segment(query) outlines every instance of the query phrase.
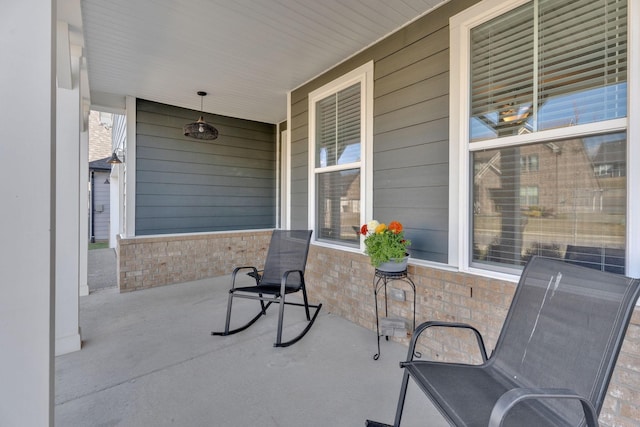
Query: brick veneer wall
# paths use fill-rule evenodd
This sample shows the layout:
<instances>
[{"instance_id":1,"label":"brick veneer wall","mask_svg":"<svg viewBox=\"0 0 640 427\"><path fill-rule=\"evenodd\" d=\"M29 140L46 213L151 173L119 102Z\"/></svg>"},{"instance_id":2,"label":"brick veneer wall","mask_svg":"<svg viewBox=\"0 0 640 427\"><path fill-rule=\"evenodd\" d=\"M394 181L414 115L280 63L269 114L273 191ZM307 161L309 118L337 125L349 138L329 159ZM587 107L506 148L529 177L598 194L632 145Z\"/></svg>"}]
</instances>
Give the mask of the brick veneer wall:
<instances>
[{"instance_id":1,"label":"brick veneer wall","mask_svg":"<svg viewBox=\"0 0 640 427\"><path fill-rule=\"evenodd\" d=\"M123 239L118 242L119 287L123 292L229 274L238 265L262 265L272 231L260 231ZM431 320L444 320L470 323L480 329L489 353L495 344L514 292L516 284L453 271L410 265L409 273L416 286L416 323ZM323 303L323 310L334 313L368 329L375 330L375 315L373 285L374 270L366 256L312 245L310 250L306 276L310 301ZM623 427L640 427L640 309L636 308L609 388L600 419L601 425ZM444 331L435 329L425 333L420 350L426 358L441 360L476 363L480 360L474 338L464 330ZM389 300L389 314L411 319L413 296L411 292L406 292L407 299L403 302ZM410 289L399 282L391 282L389 286ZM372 334L371 355L375 353L375 334ZM396 339L407 344L409 339Z\"/></svg>"},{"instance_id":2,"label":"brick veneer wall","mask_svg":"<svg viewBox=\"0 0 640 427\"><path fill-rule=\"evenodd\" d=\"M268 230L250 231L252 232L223 232L217 233L125 238L118 238L118 269L117 273L120 292L124 292L171 284L182 283L199 279L230 274L234 267L239 266L251 265L259 267L263 265L272 232Z\"/></svg>"}]
</instances>

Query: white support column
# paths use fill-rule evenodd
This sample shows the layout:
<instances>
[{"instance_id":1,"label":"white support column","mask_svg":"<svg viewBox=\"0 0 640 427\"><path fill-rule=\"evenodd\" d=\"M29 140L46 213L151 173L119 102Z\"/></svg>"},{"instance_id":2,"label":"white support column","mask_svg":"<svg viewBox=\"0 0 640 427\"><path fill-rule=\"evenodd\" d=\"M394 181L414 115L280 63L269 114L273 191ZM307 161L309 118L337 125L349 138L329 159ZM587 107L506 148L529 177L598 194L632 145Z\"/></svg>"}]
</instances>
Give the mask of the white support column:
<instances>
[{"instance_id":1,"label":"white support column","mask_svg":"<svg viewBox=\"0 0 640 427\"><path fill-rule=\"evenodd\" d=\"M123 111L114 112L112 134L112 148L124 163L112 165L110 177L110 222L109 245L112 248L117 248L117 236L123 234L125 225L124 218L124 184L126 177L126 151L127 145L126 124L127 120L126 109L121 110Z\"/></svg>"},{"instance_id":2,"label":"white support column","mask_svg":"<svg viewBox=\"0 0 640 427\"><path fill-rule=\"evenodd\" d=\"M136 179L136 124L137 118L136 97L126 96L126 148L125 153L126 173L124 185L124 206L125 210L124 219L124 234L127 238L136 236L135 225L135 211L136 207L135 202L136 189L135 185Z\"/></svg>"},{"instance_id":3,"label":"white support column","mask_svg":"<svg viewBox=\"0 0 640 427\"><path fill-rule=\"evenodd\" d=\"M55 356L79 350L81 345L79 328L80 250L80 158L81 102L79 83L79 57L72 54L70 58L72 81L72 89L57 87L56 188L56 296L56 333Z\"/></svg>"},{"instance_id":4,"label":"white support column","mask_svg":"<svg viewBox=\"0 0 640 427\"><path fill-rule=\"evenodd\" d=\"M113 165L110 177L110 222L109 245L110 248L117 248L117 235L122 233L121 229L123 225L121 219L123 216L122 202L121 201L122 196L121 187L122 189L121 173L122 165Z\"/></svg>"},{"instance_id":5,"label":"white support column","mask_svg":"<svg viewBox=\"0 0 640 427\"><path fill-rule=\"evenodd\" d=\"M0 212L0 234L2 241L0 252L0 269L2 276L0 290L0 401L0 424L8 426L54 426L54 399L55 251L55 112L55 43L56 39L55 0L23 0L3 2L0 18L0 80L0 157L3 161L0 170L0 197L2 201Z\"/></svg>"},{"instance_id":6,"label":"white support column","mask_svg":"<svg viewBox=\"0 0 640 427\"><path fill-rule=\"evenodd\" d=\"M88 161L88 151L89 139L88 128L80 133L80 152L79 203L79 249L80 253L79 270L79 296L86 296L89 294L88 280L88 254L89 232L88 203L88 184L89 180Z\"/></svg>"},{"instance_id":7,"label":"white support column","mask_svg":"<svg viewBox=\"0 0 640 427\"><path fill-rule=\"evenodd\" d=\"M80 256L79 267L79 296L86 296L89 294L88 280L88 256L89 234L89 193L88 189L89 177L88 159L89 143L88 117L90 110L88 75L86 65L86 61L82 54L82 49L78 53L80 61L80 118L80 131L79 162L80 167L79 186L79 236L78 236Z\"/></svg>"}]
</instances>

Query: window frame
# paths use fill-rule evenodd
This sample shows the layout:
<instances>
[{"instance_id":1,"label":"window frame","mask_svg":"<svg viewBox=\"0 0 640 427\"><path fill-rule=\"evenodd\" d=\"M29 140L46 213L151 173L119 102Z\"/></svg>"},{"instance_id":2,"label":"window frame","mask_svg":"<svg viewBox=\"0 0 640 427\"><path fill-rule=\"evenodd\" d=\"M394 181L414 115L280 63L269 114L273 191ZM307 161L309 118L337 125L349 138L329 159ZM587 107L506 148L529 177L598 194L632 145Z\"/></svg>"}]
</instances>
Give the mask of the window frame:
<instances>
[{"instance_id":1,"label":"window frame","mask_svg":"<svg viewBox=\"0 0 640 427\"><path fill-rule=\"evenodd\" d=\"M308 225L310 229L315 229L317 212L316 176L320 173L360 168L360 223L364 223L372 214L373 208L373 149L373 73L374 65L372 60L335 79L308 94L308 112L309 116L308 137ZM360 161L347 164L322 167L316 167L316 103L321 100L357 83L360 83L360 104L361 124L360 135L361 139L360 150ZM332 248L357 252L363 252L363 241L361 238L358 247L353 247L334 242L318 240L318 234L315 232L311 243Z\"/></svg>"},{"instance_id":2,"label":"window frame","mask_svg":"<svg viewBox=\"0 0 640 427\"><path fill-rule=\"evenodd\" d=\"M471 148L468 121L470 106L470 37L471 29L530 1L526 0L485 0L450 18L450 50L456 54L450 55L450 92L449 213L449 264L463 271L494 278L517 281L521 271L509 268L499 271L472 266L470 248L472 242L470 197L472 189L470 170L470 156L472 151L514 145L622 131L627 131L627 153L626 274L635 277L640 276L640 266L634 260L640 259L640 243L635 241L640 227L640 202L631 196L640 190L640 164L631 161L640 158L640 107L634 106L640 98L639 80L636 76L640 70L640 26L634 23L640 22L640 0L628 0L627 103L627 116L622 118L561 128L545 130L527 134L502 137L498 140L475 141ZM630 212L635 212L638 219L634 219Z\"/></svg>"}]
</instances>

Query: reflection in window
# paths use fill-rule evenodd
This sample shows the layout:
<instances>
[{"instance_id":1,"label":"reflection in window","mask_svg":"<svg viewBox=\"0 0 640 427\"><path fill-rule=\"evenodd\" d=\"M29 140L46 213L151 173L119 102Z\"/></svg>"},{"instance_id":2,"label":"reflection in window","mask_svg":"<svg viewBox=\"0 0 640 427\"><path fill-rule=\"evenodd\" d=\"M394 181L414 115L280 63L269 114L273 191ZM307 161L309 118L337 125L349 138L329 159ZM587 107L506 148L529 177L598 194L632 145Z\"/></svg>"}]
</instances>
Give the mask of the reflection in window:
<instances>
[{"instance_id":1,"label":"reflection in window","mask_svg":"<svg viewBox=\"0 0 640 427\"><path fill-rule=\"evenodd\" d=\"M525 155L521 156L520 162L520 166L523 172L538 172L538 158L537 154L531 154L529 155Z\"/></svg>"},{"instance_id":2,"label":"reflection in window","mask_svg":"<svg viewBox=\"0 0 640 427\"><path fill-rule=\"evenodd\" d=\"M355 245L359 243L359 238L358 234L360 218L360 168L318 174L316 182L317 186L316 192L318 201L317 232L319 239L337 241Z\"/></svg>"},{"instance_id":3,"label":"reflection in window","mask_svg":"<svg viewBox=\"0 0 640 427\"><path fill-rule=\"evenodd\" d=\"M520 189L520 203L522 207L530 207L538 205L538 185L533 186L522 186Z\"/></svg>"},{"instance_id":4,"label":"reflection in window","mask_svg":"<svg viewBox=\"0 0 640 427\"><path fill-rule=\"evenodd\" d=\"M601 257L601 269L624 271L626 199L626 132L508 147L474 152L472 156L474 174L473 179L473 263L521 266L533 255L549 256L562 259L590 259L593 264L596 251ZM534 159L537 168L535 172L526 159Z\"/></svg>"},{"instance_id":5,"label":"reflection in window","mask_svg":"<svg viewBox=\"0 0 640 427\"><path fill-rule=\"evenodd\" d=\"M611 0L604 2L577 0L562 2L551 0L535 0L471 29L471 70L470 141L479 141L625 117L627 113L627 51L627 5L625 0Z\"/></svg>"}]
</instances>

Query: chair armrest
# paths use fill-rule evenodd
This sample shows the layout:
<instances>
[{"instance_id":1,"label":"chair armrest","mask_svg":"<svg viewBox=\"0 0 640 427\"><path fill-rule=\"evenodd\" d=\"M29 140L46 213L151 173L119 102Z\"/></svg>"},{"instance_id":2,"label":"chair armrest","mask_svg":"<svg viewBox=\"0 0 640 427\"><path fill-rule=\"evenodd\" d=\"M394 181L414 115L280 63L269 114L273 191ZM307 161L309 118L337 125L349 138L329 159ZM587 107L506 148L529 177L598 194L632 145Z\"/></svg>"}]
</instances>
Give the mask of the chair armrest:
<instances>
[{"instance_id":1,"label":"chair armrest","mask_svg":"<svg viewBox=\"0 0 640 427\"><path fill-rule=\"evenodd\" d=\"M286 284L288 277L291 273L299 273L301 284L304 284L304 272L301 270L288 270L283 273L283 275L281 281L281 295L285 295L285 290Z\"/></svg>"},{"instance_id":2,"label":"chair armrest","mask_svg":"<svg viewBox=\"0 0 640 427\"><path fill-rule=\"evenodd\" d=\"M483 362L486 362L488 358L486 350L482 336L476 328L468 324L463 323L436 321L427 321L417 326L414 331L410 342L407 361L411 361L415 352L415 347L420 335L427 329L431 327L444 327L455 328L470 329L475 335ZM403 362L401 362L399 366L403 367Z\"/></svg>"},{"instance_id":3,"label":"chair armrest","mask_svg":"<svg viewBox=\"0 0 640 427\"><path fill-rule=\"evenodd\" d=\"M251 272L247 274L253 274L258 275L258 271L256 267L250 266L240 266L242 267L237 267L233 270L232 275L232 290L233 288L234 290L235 286L236 277L239 272L243 270L249 270L247 269L254 270Z\"/></svg>"},{"instance_id":4,"label":"chair armrest","mask_svg":"<svg viewBox=\"0 0 640 427\"><path fill-rule=\"evenodd\" d=\"M507 413L516 405L524 400L541 399L577 399L581 403L587 425L588 427L598 427L598 419L596 411L591 402L571 389L551 388L517 388L505 392L498 400L494 406L490 416L489 427L500 427Z\"/></svg>"},{"instance_id":5,"label":"chair armrest","mask_svg":"<svg viewBox=\"0 0 640 427\"><path fill-rule=\"evenodd\" d=\"M255 270L247 273L246 272L247 276L254 278L254 279L256 282L256 284L260 284L258 283L260 282L263 270Z\"/></svg>"}]
</instances>

